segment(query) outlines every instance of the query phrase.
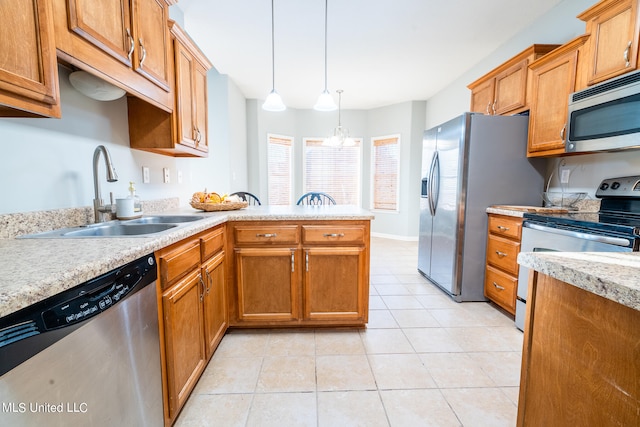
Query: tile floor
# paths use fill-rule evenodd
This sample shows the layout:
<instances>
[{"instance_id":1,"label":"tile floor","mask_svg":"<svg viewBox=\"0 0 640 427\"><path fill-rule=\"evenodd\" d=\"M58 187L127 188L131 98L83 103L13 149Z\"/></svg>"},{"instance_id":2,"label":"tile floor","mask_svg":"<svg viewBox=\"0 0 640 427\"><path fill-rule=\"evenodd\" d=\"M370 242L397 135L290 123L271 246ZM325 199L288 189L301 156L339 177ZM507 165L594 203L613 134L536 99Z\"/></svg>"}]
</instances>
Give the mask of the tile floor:
<instances>
[{"instance_id":1,"label":"tile floor","mask_svg":"<svg viewBox=\"0 0 640 427\"><path fill-rule=\"evenodd\" d=\"M332 426L466 426L515 427L523 334L513 326L512 320L487 303L456 303L417 273L417 243L372 237L370 310L368 328L359 330L265 330L231 331L225 336L175 424L180 427L193 426Z\"/></svg>"}]
</instances>

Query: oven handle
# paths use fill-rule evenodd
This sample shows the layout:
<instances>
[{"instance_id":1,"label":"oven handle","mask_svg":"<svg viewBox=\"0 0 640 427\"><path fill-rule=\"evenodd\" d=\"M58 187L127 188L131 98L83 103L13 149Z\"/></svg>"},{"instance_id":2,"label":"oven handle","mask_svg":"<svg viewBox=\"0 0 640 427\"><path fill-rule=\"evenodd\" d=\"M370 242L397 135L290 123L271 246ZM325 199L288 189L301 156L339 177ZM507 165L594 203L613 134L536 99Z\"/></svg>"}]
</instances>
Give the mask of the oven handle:
<instances>
[{"instance_id":1,"label":"oven handle","mask_svg":"<svg viewBox=\"0 0 640 427\"><path fill-rule=\"evenodd\" d=\"M592 241L619 246L628 247L632 247L632 242L628 239L616 237L611 237L591 234L555 228L527 222L524 226L533 229L541 231L548 232L580 239Z\"/></svg>"}]
</instances>

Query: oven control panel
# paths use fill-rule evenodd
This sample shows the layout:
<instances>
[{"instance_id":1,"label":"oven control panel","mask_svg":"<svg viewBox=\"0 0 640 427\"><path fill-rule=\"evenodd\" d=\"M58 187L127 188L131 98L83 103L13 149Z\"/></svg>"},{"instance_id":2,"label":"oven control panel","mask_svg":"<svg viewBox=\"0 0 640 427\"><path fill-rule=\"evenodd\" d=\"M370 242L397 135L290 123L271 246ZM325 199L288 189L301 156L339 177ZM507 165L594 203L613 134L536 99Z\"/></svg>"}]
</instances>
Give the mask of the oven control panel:
<instances>
[{"instance_id":1,"label":"oven control panel","mask_svg":"<svg viewBox=\"0 0 640 427\"><path fill-rule=\"evenodd\" d=\"M636 198L640 197L640 176L627 176L629 177L610 178L602 181L596 193L596 197L631 197Z\"/></svg>"}]
</instances>

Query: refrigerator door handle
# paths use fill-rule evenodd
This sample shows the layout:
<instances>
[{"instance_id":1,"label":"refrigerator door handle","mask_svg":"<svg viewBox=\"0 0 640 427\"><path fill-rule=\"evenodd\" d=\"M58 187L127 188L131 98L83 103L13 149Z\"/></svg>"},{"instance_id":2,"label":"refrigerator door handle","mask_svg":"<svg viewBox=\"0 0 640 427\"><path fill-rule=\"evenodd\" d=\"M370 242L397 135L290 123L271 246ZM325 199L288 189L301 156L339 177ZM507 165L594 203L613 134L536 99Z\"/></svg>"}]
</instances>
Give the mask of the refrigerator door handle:
<instances>
[{"instance_id":1,"label":"refrigerator door handle","mask_svg":"<svg viewBox=\"0 0 640 427\"><path fill-rule=\"evenodd\" d=\"M436 212L439 196L439 184L440 178L439 155L436 150L433 157L431 167L430 192L431 197L429 199L431 213L434 217Z\"/></svg>"},{"instance_id":2,"label":"refrigerator door handle","mask_svg":"<svg viewBox=\"0 0 640 427\"><path fill-rule=\"evenodd\" d=\"M428 203L429 209L431 216L435 215L434 197L433 186L434 178L435 162L436 164L437 150L433 155L431 162L429 171L428 180L429 192L430 196L428 199Z\"/></svg>"}]
</instances>

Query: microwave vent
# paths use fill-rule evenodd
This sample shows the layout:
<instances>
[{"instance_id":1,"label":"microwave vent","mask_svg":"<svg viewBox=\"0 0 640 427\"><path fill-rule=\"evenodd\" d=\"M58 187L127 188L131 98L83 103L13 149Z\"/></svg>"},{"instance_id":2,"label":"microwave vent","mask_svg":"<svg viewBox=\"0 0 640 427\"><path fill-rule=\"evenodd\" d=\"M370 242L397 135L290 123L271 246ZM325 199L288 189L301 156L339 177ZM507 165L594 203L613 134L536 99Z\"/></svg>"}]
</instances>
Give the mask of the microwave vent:
<instances>
[{"instance_id":1,"label":"microwave vent","mask_svg":"<svg viewBox=\"0 0 640 427\"><path fill-rule=\"evenodd\" d=\"M573 93L571 96L571 101L574 102L615 89L634 83L640 82L640 72L634 72L617 79L605 82L587 89Z\"/></svg>"}]
</instances>

